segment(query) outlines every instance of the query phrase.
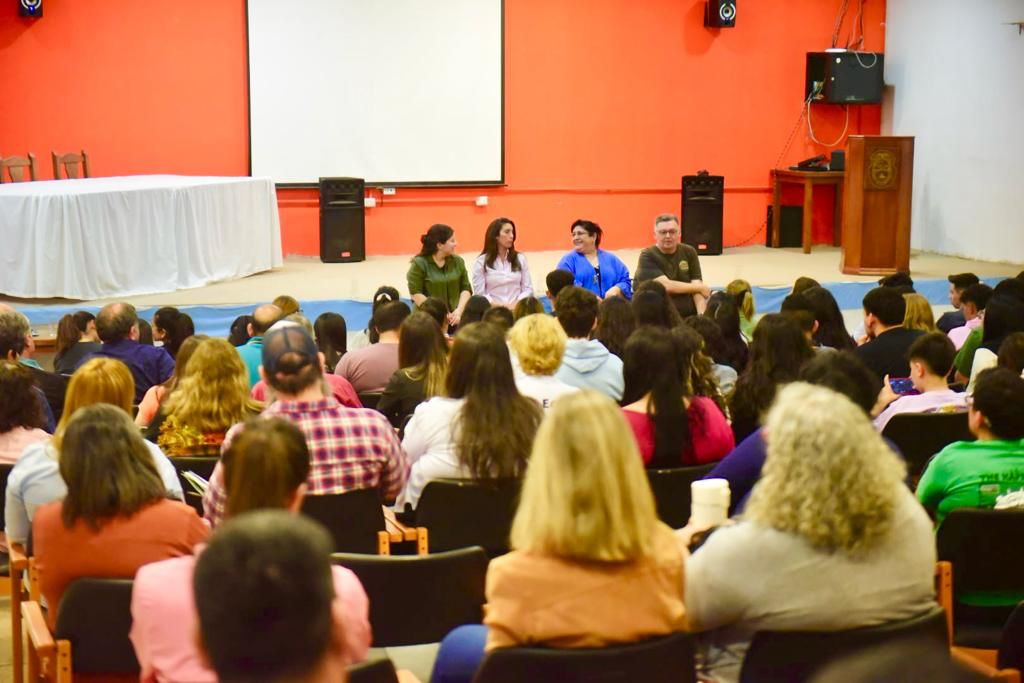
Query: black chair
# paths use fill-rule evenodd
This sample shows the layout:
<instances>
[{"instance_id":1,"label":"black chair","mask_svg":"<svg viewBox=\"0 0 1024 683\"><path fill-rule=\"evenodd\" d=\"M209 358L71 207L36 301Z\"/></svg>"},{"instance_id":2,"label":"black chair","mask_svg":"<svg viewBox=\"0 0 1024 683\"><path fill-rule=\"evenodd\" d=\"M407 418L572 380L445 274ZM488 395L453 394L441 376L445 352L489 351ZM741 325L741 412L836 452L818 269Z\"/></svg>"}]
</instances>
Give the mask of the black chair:
<instances>
[{"instance_id":1,"label":"black chair","mask_svg":"<svg viewBox=\"0 0 1024 683\"><path fill-rule=\"evenodd\" d=\"M382 396L382 392L358 392L357 395L364 408L376 409L379 402Z\"/></svg>"},{"instance_id":2,"label":"black chair","mask_svg":"<svg viewBox=\"0 0 1024 683\"><path fill-rule=\"evenodd\" d=\"M462 480L432 480L424 488L415 512L415 526L427 529L430 550L435 552L475 546L481 546L492 558L509 551L509 534L517 506L521 485L520 479Z\"/></svg>"},{"instance_id":3,"label":"black chair","mask_svg":"<svg viewBox=\"0 0 1024 683\"><path fill-rule=\"evenodd\" d=\"M967 412L959 413L904 413L893 416L883 429L882 436L897 446L906 462L909 476L916 482L923 472L929 460L946 446L957 441L972 441L976 438L970 433L967 423Z\"/></svg>"},{"instance_id":4,"label":"black chair","mask_svg":"<svg viewBox=\"0 0 1024 683\"><path fill-rule=\"evenodd\" d=\"M688 683L696 681L693 637L684 632L633 644L589 649L566 649L517 647L497 649L488 654L474 678L474 683L520 683L524 681L557 681L561 683Z\"/></svg>"},{"instance_id":5,"label":"black chair","mask_svg":"<svg viewBox=\"0 0 1024 683\"><path fill-rule=\"evenodd\" d=\"M370 662L366 662L348 667L348 683L398 683L397 673L391 660L387 658L383 658Z\"/></svg>"},{"instance_id":6,"label":"black chair","mask_svg":"<svg viewBox=\"0 0 1024 683\"><path fill-rule=\"evenodd\" d=\"M182 476L184 472L192 472L209 482L219 457L212 456L205 457L169 457L175 468L185 496L185 502L194 508L202 518L204 512L202 502L202 495L194 492L188 481Z\"/></svg>"},{"instance_id":7,"label":"black chair","mask_svg":"<svg viewBox=\"0 0 1024 683\"><path fill-rule=\"evenodd\" d=\"M385 533L385 524L383 511L378 491L370 488L353 490L342 494L318 495L307 495L303 500L302 513L322 524L333 535L335 552L379 554L388 546L385 542L383 549L380 533Z\"/></svg>"},{"instance_id":8,"label":"black chair","mask_svg":"<svg viewBox=\"0 0 1024 683\"><path fill-rule=\"evenodd\" d=\"M392 557L338 553L332 556L332 562L354 571L368 594L370 605L370 618L375 647L392 647L439 642L449 632L460 624L481 624L485 592L485 582L488 560L482 548L474 547L436 554Z\"/></svg>"},{"instance_id":9,"label":"black chair","mask_svg":"<svg viewBox=\"0 0 1024 683\"><path fill-rule=\"evenodd\" d=\"M945 612L937 606L926 614L911 619L870 627L830 632L788 631L761 631L756 633L745 656L740 673L740 683L802 683L811 679L817 670L838 659L869 648L901 642L934 644L938 652L948 653Z\"/></svg>"},{"instance_id":10,"label":"black chair","mask_svg":"<svg viewBox=\"0 0 1024 683\"><path fill-rule=\"evenodd\" d=\"M648 480L655 498L659 518L668 525L676 530L685 526L690 516L691 500L691 483L705 476L714 468L715 464L664 469L647 469Z\"/></svg>"},{"instance_id":11,"label":"black chair","mask_svg":"<svg viewBox=\"0 0 1024 683\"><path fill-rule=\"evenodd\" d=\"M937 532L938 559L952 563L953 603L953 644L957 646L996 650L999 646L1004 626L1016 605L985 607L966 603L960 598L966 593L1011 593L1024 594L1024 550L1020 542L1024 535L1024 511L963 508L954 510L944 519Z\"/></svg>"},{"instance_id":12,"label":"black chair","mask_svg":"<svg viewBox=\"0 0 1024 683\"><path fill-rule=\"evenodd\" d=\"M1024 672L1024 602L1017 605L1004 625L999 646L997 661L999 669L1013 668Z\"/></svg>"},{"instance_id":13,"label":"black chair","mask_svg":"<svg viewBox=\"0 0 1024 683\"><path fill-rule=\"evenodd\" d=\"M107 579L83 578L73 582L64 593L57 612L56 625L52 638L46 628L37 602L24 603L25 621L29 628L31 653L36 656L30 657L30 673L34 668L38 655L56 658L50 670L56 669L56 681L71 681L71 674L103 674L138 675L140 668L128 634L132 623L130 608L133 581L126 579Z\"/></svg>"}]
</instances>

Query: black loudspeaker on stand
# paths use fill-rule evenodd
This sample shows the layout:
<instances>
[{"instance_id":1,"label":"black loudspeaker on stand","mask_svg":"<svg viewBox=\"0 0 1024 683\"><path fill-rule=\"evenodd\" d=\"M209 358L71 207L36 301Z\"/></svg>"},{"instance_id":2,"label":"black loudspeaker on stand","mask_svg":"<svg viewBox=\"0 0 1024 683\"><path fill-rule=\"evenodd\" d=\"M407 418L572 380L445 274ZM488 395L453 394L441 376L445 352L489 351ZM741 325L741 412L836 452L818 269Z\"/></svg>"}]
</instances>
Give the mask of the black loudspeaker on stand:
<instances>
[{"instance_id":1,"label":"black loudspeaker on stand","mask_svg":"<svg viewBox=\"0 0 1024 683\"><path fill-rule=\"evenodd\" d=\"M702 175L682 176L682 223L683 241L692 246L702 255L720 255L723 250L723 206L724 176Z\"/></svg>"},{"instance_id":2,"label":"black loudspeaker on stand","mask_svg":"<svg viewBox=\"0 0 1024 683\"><path fill-rule=\"evenodd\" d=\"M342 177L319 178L320 220L320 258L322 262L329 263L365 261L365 212L364 205L365 183L363 179Z\"/></svg>"}]
</instances>

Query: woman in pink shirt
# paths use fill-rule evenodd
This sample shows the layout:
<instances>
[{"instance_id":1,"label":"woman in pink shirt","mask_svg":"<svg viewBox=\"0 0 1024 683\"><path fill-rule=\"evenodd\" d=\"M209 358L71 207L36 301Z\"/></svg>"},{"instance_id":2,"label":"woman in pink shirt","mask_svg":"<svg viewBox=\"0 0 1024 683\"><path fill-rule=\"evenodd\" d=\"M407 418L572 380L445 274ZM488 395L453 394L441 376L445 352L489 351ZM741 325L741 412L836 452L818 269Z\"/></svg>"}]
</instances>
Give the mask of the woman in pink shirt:
<instances>
[{"instance_id":1,"label":"woman in pink shirt","mask_svg":"<svg viewBox=\"0 0 1024 683\"><path fill-rule=\"evenodd\" d=\"M0 362L0 464L13 464L28 445L47 439L49 435L42 428L45 423L42 407L36 394L33 390L33 377L28 368L16 362L4 360Z\"/></svg>"},{"instance_id":2,"label":"woman in pink shirt","mask_svg":"<svg viewBox=\"0 0 1024 683\"><path fill-rule=\"evenodd\" d=\"M192 683L216 683L216 674L204 664L194 642L197 620L192 584L196 559L194 555L148 565L140 569L135 578L132 600L133 623L130 635L140 666L142 683L188 681ZM234 438L222 458L227 496L227 516L232 516L256 509L281 508L298 513L305 495L309 468L309 453L303 434L291 423L280 418L250 420ZM355 575L347 569L335 566L333 570L336 602L344 616L345 654L349 664L366 659L371 640L366 593Z\"/></svg>"},{"instance_id":3,"label":"woman in pink shirt","mask_svg":"<svg viewBox=\"0 0 1024 683\"><path fill-rule=\"evenodd\" d=\"M690 360L683 352L682 346L668 330L651 326L637 328L626 342L623 361L624 391L622 403L624 414L634 433L645 467L664 468L704 464L720 460L733 449L735 443L731 428L721 410L710 398L692 395L690 383Z\"/></svg>"},{"instance_id":4,"label":"woman in pink shirt","mask_svg":"<svg viewBox=\"0 0 1024 683\"><path fill-rule=\"evenodd\" d=\"M515 224L510 219L501 217L493 220L486 229L483 249L473 264L471 270L471 281L474 294L486 297L492 304L512 308L521 300L534 296L532 282L525 256L515 250L516 230Z\"/></svg>"}]
</instances>

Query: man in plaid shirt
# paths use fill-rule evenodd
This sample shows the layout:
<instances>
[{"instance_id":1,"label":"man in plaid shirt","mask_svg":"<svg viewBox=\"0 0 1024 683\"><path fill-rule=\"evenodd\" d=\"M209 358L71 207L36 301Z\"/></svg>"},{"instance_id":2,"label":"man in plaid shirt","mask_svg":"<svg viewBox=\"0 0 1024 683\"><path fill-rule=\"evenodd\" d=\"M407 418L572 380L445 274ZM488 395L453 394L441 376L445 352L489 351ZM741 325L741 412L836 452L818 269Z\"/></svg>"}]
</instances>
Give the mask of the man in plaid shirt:
<instances>
[{"instance_id":1,"label":"man in plaid shirt","mask_svg":"<svg viewBox=\"0 0 1024 683\"><path fill-rule=\"evenodd\" d=\"M324 396L322 370L316 345L304 328L292 325L273 329L264 338L260 375L277 394L278 400L263 411L262 416L283 418L295 423L305 435L310 454L310 469L306 495L329 495L365 488L377 488L384 502L393 501L403 487L409 472L408 461L394 430L386 418L375 410L344 407L331 396ZM226 498L222 467L218 462L203 500L205 517L213 527L223 518Z\"/></svg>"}]
</instances>

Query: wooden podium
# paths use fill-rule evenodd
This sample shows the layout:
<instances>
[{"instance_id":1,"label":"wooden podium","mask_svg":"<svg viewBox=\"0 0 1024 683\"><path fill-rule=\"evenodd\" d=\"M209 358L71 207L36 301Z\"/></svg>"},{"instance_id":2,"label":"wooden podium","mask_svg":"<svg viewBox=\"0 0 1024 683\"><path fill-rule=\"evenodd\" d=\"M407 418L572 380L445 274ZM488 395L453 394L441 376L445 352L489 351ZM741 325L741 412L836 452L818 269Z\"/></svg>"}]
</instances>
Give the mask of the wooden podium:
<instances>
[{"instance_id":1,"label":"wooden podium","mask_svg":"<svg viewBox=\"0 0 1024 683\"><path fill-rule=\"evenodd\" d=\"M909 271L911 206L914 137L850 136L846 153L845 200L842 243L843 247L841 271L848 274L881 275Z\"/></svg>"}]
</instances>

